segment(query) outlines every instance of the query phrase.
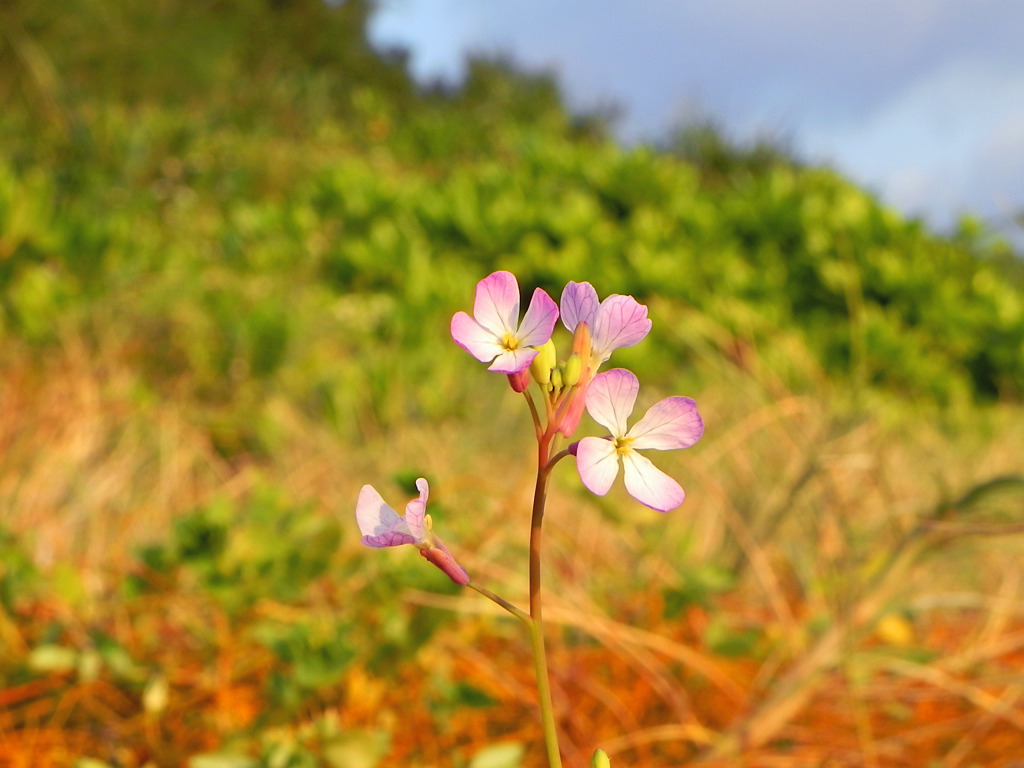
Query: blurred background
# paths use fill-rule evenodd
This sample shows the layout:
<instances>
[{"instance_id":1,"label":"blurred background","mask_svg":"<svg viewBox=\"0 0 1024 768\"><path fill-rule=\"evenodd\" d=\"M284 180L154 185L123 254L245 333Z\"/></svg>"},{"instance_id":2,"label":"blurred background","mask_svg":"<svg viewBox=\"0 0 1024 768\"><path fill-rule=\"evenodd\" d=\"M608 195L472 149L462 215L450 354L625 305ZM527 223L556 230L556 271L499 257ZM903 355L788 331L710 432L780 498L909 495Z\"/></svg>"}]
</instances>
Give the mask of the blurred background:
<instances>
[{"instance_id":1,"label":"blurred background","mask_svg":"<svg viewBox=\"0 0 1024 768\"><path fill-rule=\"evenodd\" d=\"M929 0L898 5L874 0L823 5L803 0L785 0L767 5L751 0L710 3L684 3L656 0L629 9L612 0L572 1L553 5L535 0L504 0L466 5L455 0L386 0L372 18L368 33L377 45L400 45L408 49L410 70L420 83L436 79L458 81L466 75L466 55L507 55L525 68L555 73L571 110L604 111L619 141L671 143L673 131L700 123L710 124L733 140L773 142L810 161L832 165L907 215L920 215L940 231L951 232L962 215L969 214L1022 243L1019 222L1024 194L1024 56L1016 31L1024 25L1024 8L1011 0L993 0L982 7Z\"/></svg>"},{"instance_id":2,"label":"blurred background","mask_svg":"<svg viewBox=\"0 0 1024 768\"><path fill-rule=\"evenodd\" d=\"M525 602L533 430L523 401L450 341L450 315L471 306L475 282L497 268L515 271L525 294L583 280L648 304L654 327L647 341L614 357L644 382L638 409L674 393L696 398L708 428L697 447L653 458L688 490L685 506L665 516L640 507L618 487L601 499L584 492L570 463L558 465L546 518L549 658L567 765L584 765L598 745L619 765L1008 765L1024 748L1020 531L1024 509L1024 265L1013 245L1021 202L1020 51L1008 44L1012 5L966 11L923 2L883 24L879 7L744 13L744 6L653 4L628 24L601 3L557 13L524 6L262 0L50 0L6 0L0 10L0 764L16 766L447 766L525 768L544 764L527 639L518 623L456 587L411 551L362 548L352 515L359 486L371 482L400 510L419 475L430 479L432 515L450 548L477 580L518 604Z\"/></svg>"}]
</instances>

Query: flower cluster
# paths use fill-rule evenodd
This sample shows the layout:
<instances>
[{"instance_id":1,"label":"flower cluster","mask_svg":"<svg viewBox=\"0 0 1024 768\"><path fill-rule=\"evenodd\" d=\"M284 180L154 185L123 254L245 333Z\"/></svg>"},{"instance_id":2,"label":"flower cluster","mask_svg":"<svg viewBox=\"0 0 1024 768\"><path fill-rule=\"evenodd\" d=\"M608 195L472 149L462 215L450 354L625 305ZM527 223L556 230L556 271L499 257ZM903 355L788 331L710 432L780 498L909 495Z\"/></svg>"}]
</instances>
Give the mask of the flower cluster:
<instances>
[{"instance_id":1,"label":"flower cluster","mask_svg":"<svg viewBox=\"0 0 1024 768\"><path fill-rule=\"evenodd\" d=\"M597 372L615 350L636 345L647 336L652 326L645 307L630 296L612 295L601 301L591 283L569 282L563 290L559 307L541 288L535 291L523 321L519 323L520 294L517 280L510 272L498 271L481 280L477 285L473 318L461 311L452 318L451 333L456 343L494 371L507 374L515 392L525 391L531 378L539 385L546 407L547 425L538 425L538 434L571 437L578 427L584 406L595 421L612 433L604 438L586 437L571 445L568 452L576 456L580 479L593 494L606 495L623 463L625 489L640 502L659 511L673 510L683 502L685 494L678 483L653 465L639 450L673 450L693 446L703 435L703 422L692 398L670 397L655 404L631 429L626 426L640 390L636 376L623 368ZM573 336L571 355L560 365L551 337L558 317Z\"/></svg>"},{"instance_id":2,"label":"flower cluster","mask_svg":"<svg viewBox=\"0 0 1024 768\"><path fill-rule=\"evenodd\" d=\"M685 497L682 487L637 451L644 450L672 450L690 447L702 437L704 425L692 398L671 396L655 404L630 428L628 424L640 387L636 375L622 368L599 372L616 349L634 346L647 337L652 325L645 307L630 296L612 295L601 301L591 283L568 282L557 305L544 290L536 288L524 316L520 319L520 289L515 275L499 270L477 284L472 316L458 311L450 321L453 340L492 372L505 374L514 392L527 394L544 456L556 440L574 436L584 409L611 434L601 437L583 437L550 461L572 454L583 485L598 496L608 493L622 465L625 489L638 501L658 511L668 511L681 505ZM365 545L377 548L412 544L423 556L462 586L471 580L432 529L431 517L425 513L429 486L423 478L416 481L420 496L408 503L404 517L387 505L373 486L363 486L355 510ZM569 357L560 363L552 338L559 317L573 338ZM537 385L544 410L544 419L528 391L531 381Z\"/></svg>"}]
</instances>

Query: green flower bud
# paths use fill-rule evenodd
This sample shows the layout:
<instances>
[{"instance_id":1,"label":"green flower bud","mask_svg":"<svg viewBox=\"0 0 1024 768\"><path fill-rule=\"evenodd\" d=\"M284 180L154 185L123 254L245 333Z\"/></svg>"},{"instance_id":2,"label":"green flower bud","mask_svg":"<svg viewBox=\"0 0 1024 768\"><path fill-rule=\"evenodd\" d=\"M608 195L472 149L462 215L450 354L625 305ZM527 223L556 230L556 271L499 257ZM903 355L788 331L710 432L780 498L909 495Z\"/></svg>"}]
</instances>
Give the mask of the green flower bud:
<instances>
[{"instance_id":1,"label":"green flower bud","mask_svg":"<svg viewBox=\"0 0 1024 768\"><path fill-rule=\"evenodd\" d=\"M552 370L556 364L557 361L555 344L549 339L544 344L537 348L538 353L534 358L530 366L530 372L534 380L541 385L545 385L549 383Z\"/></svg>"},{"instance_id":2,"label":"green flower bud","mask_svg":"<svg viewBox=\"0 0 1024 768\"><path fill-rule=\"evenodd\" d=\"M582 370L582 362L579 355L573 354L564 365L563 382L565 386L570 387L575 385L579 382Z\"/></svg>"},{"instance_id":3,"label":"green flower bud","mask_svg":"<svg viewBox=\"0 0 1024 768\"><path fill-rule=\"evenodd\" d=\"M610 768L611 764L608 755L601 749L597 749L594 754L592 759L591 768Z\"/></svg>"},{"instance_id":4,"label":"green flower bud","mask_svg":"<svg viewBox=\"0 0 1024 768\"><path fill-rule=\"evenodd\" d=\"M561 391L563 387L563 375L560 368L553 368L550 372L550 382L554 392Z\"/></svg>"}]
</instances>

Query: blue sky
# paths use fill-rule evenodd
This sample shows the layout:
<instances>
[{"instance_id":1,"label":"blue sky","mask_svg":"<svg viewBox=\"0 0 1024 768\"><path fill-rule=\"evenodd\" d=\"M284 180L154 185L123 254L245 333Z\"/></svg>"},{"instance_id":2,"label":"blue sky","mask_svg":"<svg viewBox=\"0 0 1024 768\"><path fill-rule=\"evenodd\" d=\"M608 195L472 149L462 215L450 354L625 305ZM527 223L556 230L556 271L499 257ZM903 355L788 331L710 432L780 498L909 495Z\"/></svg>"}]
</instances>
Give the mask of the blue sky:
<instances>
[{"instance_id":1,"label":"blue sky","mask_svg":"<svg viewBox=\"0 0 1024 768\"><path fill-rule=\"evenodd\" d=\"M375 42L407 47L416 77L460 79L466 53L505 53L526 69L554 71L572 107L586 109L614 102L625 111L617 133L626 142L657 138L688 117L711 117L738 139L763 134L782 138L806 160L831 164L908 215L923 216L937 229L948 231L965 211L1006 229L1012 215L1024 211L1024 0L611 0L382 0L370 32ZM1019 241L1024 232L1010 228Z\"/></svg>"}]
</instances>

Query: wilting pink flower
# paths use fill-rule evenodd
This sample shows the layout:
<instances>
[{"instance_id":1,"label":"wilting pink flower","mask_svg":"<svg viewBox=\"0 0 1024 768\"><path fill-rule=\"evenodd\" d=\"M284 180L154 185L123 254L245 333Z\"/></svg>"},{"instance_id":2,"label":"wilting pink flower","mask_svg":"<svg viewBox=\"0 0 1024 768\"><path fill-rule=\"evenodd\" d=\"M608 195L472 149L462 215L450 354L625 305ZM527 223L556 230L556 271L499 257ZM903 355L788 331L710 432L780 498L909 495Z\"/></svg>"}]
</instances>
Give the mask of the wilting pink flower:
<instances>
[{"instance_id":1,"label":"wilting pink flower","mask_svg":"<svg viewBox=\"0 0 1024 768\"><path fill-rule=\"evenodd\" d=\"M516 374L526 369L537 354L536 348L549 340L558 317L558 307L545 291L536 288L523 321L519 324L520 295L518 283L514 275L506 271L498 271L478 282L475 297L473 318L461 311L454 315L451 322L451 334L456 343L481 362L490 363L489 370L501 373Z\"/></svg>"},{"instance_id":2,"label":"wilting pink flower","mask_svg":"<svg viewBox=\"0 0 1024 768\"><path fill-rule=\"evenodd\" d=\"M606 495L618 473L620 458L624 466L624 481L626 489L635 499L652 508L664 512L676 508L684 501L685 493L680 485L636 451L645 449L670 450L690 447L702 437L704 426L694 401L686 397L669 397L653 405L640 421L627 431L627 421L634 407L639 387L636 375L624 369L613 369L594 376L586 393L586 407L592 417L612 433L608 438L585 437L576 446L577 467L583 484L596 495Z\"/></svg>"},{"instance_id":3,"label":"wilting pink flower","mask_svg":"<svg viewBox=\"0 0 1024 768\"><path fill-rule=\"evenodd\" d=\"M357 501L356 516L362 536L362 543L368 547L381 548L410 544L416 546L425 558L443 571L456 583L463 586L469 583L468 574L455 560L439 537L433 533L431 517L425 513L429 490L428 483L423 477L415 481L420 496L407 504L405 516L401 516L387 504L372 485L363 485Z\"/></svg>"},{"instance_id":4,"label":"wilting pink flower","mask_svg":"<svg viewBox=\"0 0 1024 768\"><path fill-rule=\"evenodd\" d=\"M594 371L607 360L615 349L632 346L644 339L653 325L647 315L647 308L632 297L614 294L599 303L596 291L590 283L569 282L563 291L560 304L562 321L570 332L574 332L578 323L585 322L590 329L592 348L592 364Z\"/></svg>"}]
</instances>

